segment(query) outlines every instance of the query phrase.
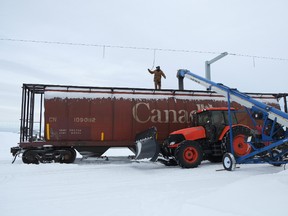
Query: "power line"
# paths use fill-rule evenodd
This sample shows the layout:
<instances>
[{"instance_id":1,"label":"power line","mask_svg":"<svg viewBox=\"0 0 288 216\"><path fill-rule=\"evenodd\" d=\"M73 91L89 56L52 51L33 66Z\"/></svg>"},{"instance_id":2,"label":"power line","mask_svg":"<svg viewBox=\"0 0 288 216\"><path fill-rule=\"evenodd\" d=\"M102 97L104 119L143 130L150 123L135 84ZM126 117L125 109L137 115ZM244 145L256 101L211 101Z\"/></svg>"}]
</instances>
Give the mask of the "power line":
<instances>
[{"instance_id":1,"label":"power line","mask_svg":"<svg viewBox=\"0 0 288 216\"><path fill-rule=\"evenodd\" d=\"M261 56L257 56L245 54L227 53L229 54L227 55L232 55L242 57L256 58L260 59L273 60L284 61L288 61L288 59L284 58L273 57Z\"/></svg>"},{"instance_id":2,"label":"power line","mask_svg":"<svg viewBox=\"0 0 288 216\"><path fill-rule=\"evenodd\" d=\"M194 50L174 49L153 48L146 47L126 46L115 45L101 44L80 43L68 42L51 41L35 40L18 39L6 38L0 38L1 41L19 42L28 43L52 44L61 45L80 46L95 47L99 47L103 48L103 56L105 56L105 49L108 48L126 49L143 50L147 50L152 51L155 53L156 51L173 52L195 53L202 54L217 54L217 55L221 54L220 52L206 51ZM229 53L227 54L233 56L244 57L253 58L253 62L256 58L259 59L271 60L280 61L288 61L288 59L286 58L271 57L263 56L250 55L246 54L233 53Z\"/></svg>"}]
</instances>

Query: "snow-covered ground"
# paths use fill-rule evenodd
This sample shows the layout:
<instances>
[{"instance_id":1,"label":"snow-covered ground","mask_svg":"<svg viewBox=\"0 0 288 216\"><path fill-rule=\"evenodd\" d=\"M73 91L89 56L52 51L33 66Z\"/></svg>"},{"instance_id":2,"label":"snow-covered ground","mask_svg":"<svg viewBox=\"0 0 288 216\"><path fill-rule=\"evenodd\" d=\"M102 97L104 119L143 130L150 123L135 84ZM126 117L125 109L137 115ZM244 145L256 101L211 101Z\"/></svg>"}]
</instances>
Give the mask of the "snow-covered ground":
<instances>
[{"instance_id":1,"label":"snow-covered ground","mask_svg":"<svg viewBox=\"0 0 288 216\"><path fill-rule=\"evenodd\" d=\"M140 216L181 215L220 216L241 215L245 216L266 215L287 215L288 171L282 167L275 167L267 164L261 165L244 165L232 172L215 170L222 169L222 164L212 164L204 161L198 169L184 169L177 167L166 167L159 163L142 162L138 163L129 161L127 157L131 152L125 149L110 150L105 154L110 157L110 161L100 160L90 160L81 161L79 157L74 164L51 164L29 165L23 164L20 158L13 164L11 164L12 158L10 154L10 147L15 146L18 140L18 134L14 133L0 132L0 216L37 215L45 216L58 215L111 215Z\"/></svg>"}]
</instances>

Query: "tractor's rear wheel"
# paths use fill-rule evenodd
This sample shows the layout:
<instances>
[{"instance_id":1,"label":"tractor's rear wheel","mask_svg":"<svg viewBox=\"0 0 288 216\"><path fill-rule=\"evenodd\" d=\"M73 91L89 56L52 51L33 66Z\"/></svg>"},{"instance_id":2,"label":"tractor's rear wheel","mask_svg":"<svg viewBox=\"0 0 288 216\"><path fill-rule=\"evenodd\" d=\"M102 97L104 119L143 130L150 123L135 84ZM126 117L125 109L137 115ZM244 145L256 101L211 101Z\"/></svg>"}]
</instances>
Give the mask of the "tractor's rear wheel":
<instances>
[{"instance_id":1,"label":"tractor's rear wheel","mask_svg":"<svg viewBox=\"0 0 288 216\"><path fill-rule=\"evenodd\" d=\"M232 128L232 135L233 139L232 142L234 154L235 158L247 155L248 154L252 151L252 148L249 143L246 142L247 138L251 135L251 131L248 127L240 126L236 126ZM227 152L231 153L232 151L230 141L230 134L231 130L227 132L223 140L223 144L225 145Z\"/></svg>"},{"instance_id":2,"label":"tractor's rear wheel","mask_svg":"<svg viewBox=\"0 0 288 216\"><path fill-rule=\"evenodd\" d=\"M197 142L193 141L184 141L180 143L175 152L175 157L178 164L180 166L183 168L194 168L199 166L197 165L200 165L203 158L203 151L201 147Z\"/></svg>"}]
</instances>

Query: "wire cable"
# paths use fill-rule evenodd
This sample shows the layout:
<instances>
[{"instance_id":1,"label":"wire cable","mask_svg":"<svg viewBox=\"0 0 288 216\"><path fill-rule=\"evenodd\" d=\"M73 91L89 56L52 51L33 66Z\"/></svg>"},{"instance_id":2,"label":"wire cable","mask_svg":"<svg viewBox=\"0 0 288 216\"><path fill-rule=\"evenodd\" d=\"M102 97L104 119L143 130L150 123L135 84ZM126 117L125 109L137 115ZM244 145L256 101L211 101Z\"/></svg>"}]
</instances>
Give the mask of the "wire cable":
<instances>
[{"instance_id":1,"label":"wire cable","mask_svg":"<svg viewBox=\"0 0 288 216\"><path fill-rule=\"evenodd\" d=\"M115 45L101 44L81 43L67 42L52 41L36 40L19 39L5 38L0 38L1 41L19 42L28 43L53 44L58 45L83 46L92 47L102 47L103 49L103 57L105 57L105 49L108 48L126 49L143 50L149 50L154 52L154 60L155 60L156 51L171 52L181 52L188 53L209 54L216 54L218 55L222 53L218 52L208 51L194 50L174 49L153 48L146 47L126 46ZM234 53L228 53L228 55L242 57L253 58L255 62L255 58L260 59L279 61L288 61L288 58L271 57L265 56L260 56L244 54Z\"/></svg>"},{"instance_id":2,"label":"wire cable","mask_svg":"<svg viewBox=\"0 0 288 216\"><path fill-rule=\"evenodd\" d=\"M152 70L153 70L155 66L156 54L156 50L154 49L153 62L151 69Z\"/></svg>"}]
</instances>

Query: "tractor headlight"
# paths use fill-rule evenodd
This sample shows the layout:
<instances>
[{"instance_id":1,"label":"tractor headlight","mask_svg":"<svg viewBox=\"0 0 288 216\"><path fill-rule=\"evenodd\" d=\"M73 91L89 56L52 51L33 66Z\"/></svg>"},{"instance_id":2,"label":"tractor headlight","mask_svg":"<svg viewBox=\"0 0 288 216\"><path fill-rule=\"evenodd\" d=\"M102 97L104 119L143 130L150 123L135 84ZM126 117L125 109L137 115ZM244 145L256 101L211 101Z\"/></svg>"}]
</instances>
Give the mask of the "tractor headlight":
<instances>
[{"instance_id":1,"label":"tractor headlight","mask_svg":"<svg viewBox=\"0 0 288 216\"><path fill-rule=\"evenodd\" d=\"M181 142L186 139L184 137L182 134L170 134L167 140L168 142L168 146L170 146Z\"/></svg>"},{"instance_id":2,"label":"tractor headlight","mask_svg":"<svg viewBox=\"0 0 288 216\"><path fill-rule=\"evenodd\" d=\"M173 141L169 143L169 145L173 145L177 142Z\"/></svg>"}]
</instances>

